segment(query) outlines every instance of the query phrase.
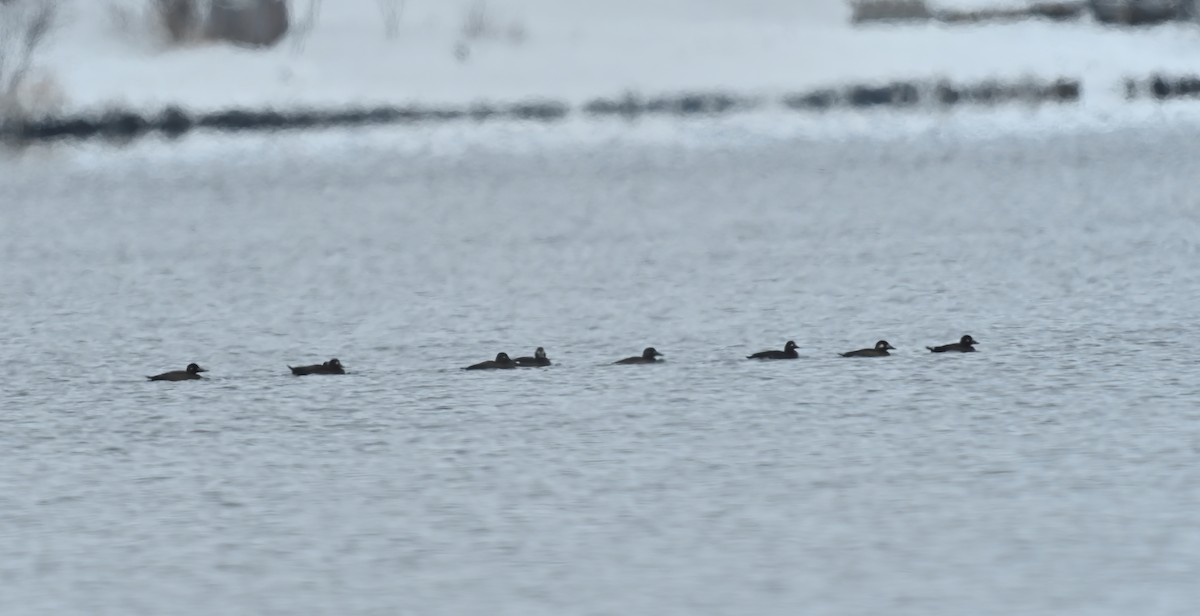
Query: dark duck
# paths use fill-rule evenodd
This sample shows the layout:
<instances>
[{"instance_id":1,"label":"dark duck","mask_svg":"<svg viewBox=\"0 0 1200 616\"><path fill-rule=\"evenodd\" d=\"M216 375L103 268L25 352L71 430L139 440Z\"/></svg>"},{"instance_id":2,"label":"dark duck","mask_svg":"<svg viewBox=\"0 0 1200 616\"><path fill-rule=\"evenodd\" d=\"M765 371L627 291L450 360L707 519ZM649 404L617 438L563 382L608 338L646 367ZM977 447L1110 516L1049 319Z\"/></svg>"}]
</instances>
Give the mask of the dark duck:
<instances>
[{"instance_id":1,"label":"dark duck","mask_svg":"<svg viewBox=\"0 0 1200 616\"><path fill-rule=\"evenodd\" d=\"M616 364L649 364L658 362L657 358L663 356L654 347L647 347L640 356L630 357L614 362Z\"/></svg>"},{"instance_id":2,"label":"dark duck","mask_svg":"<svg viewBox=\"0 0 1200 616\"><path fill-rule=\"evenodd\" d=\"M199 373L208 371L195 363L190 363L185 370L170 371L153 376L146 376L150 381L172 381L193 380L202 378Z\"/></svg>"},{"instance_id":3,"label":"dark duck","mask_svg":"<svg viewBox=\"0 0 1200 616\"><path fill-rule=\"evenodd\" d=\"M517 368L517 363L510 358L506 353L501 352L497 354L495 359L478 363L464 368L466 370L512 369Z\"/></svg>"},{"instance_id":4,"label":"dark duck","mask_svg":"<svg viewBox=\"0 0 1200 616\"><path fill-rule=\"evenodd\" d=\"M879 340L873 348L857 350L839 354L843 357L874 357L889 356L888 350L895 350L895 347L891 346L886 340Z\"/></svg>"},{"instance_id":5,"label":"dark duck","mask_svg":"<svg viewBox=\"0 0 1200 616\"><path fill-rule=\"evenodd\" d=\"M795 342L789 340L782 351L778 350L768 350L755 353L746 357L750 359L777 360L778 359L798 359L797 346Z\"/></svg>"},{"instance_id":6,"label":"dark duck","mask_svg":"<svg viewBox=\"0 0 1200 616\"><path fill-rule=\"evenodd\" d=\"M939 346L925 347L933 353L958 352L974 352L977 350L972 347L978 343L969 335L963 335L958 342Z\"/></svg>"},{"instance_id":7,"label":"dark duck","mask_svg":"<svg viewBox=\"0 0 1200 616\"><path fill-rule=\"evenodd\" d=\"M312 374L345 374L345 371L340 361L336 357L320 364L294 367L288 366L293 375L301 376Z\"/></svg>"},{"instance_id":8,"label":"dark duck","mask_svg":"<svg viewBox=\"0 0 1200 616\"><path fill-rule=\"evenodd\" d=\"M521 367L537 367L550 366L551 364L543 347L537 347L533 356L518 357L514 360L517 365Z\"/></svg>"}]
</instances>

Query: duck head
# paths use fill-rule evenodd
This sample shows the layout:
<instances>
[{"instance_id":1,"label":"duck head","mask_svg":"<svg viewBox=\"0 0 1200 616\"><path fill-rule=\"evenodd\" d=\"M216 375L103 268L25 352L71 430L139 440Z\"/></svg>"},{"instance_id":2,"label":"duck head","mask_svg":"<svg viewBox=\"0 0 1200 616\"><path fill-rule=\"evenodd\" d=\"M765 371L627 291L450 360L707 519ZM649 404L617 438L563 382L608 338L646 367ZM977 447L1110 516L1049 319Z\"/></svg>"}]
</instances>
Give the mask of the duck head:
<instances>
[{"instance_id":1,"label":"duck head","mask_svg":"<svg viewBox=\"0 0 1200 616\"><path fill-rule=\"evenodd\" d=\"M656 349L652 347L647 347L643 352L642 357L645 359L652 360L658 357L664 356L656 350Z\"/></svg>"},{"instance_id":2,"label":"duck head","mask_svg":"<svg viewBox=\"0 0 1200 616\"><path fill-rule=\"evenodd\" d=\"M879 340L875 346L875 350L879 351L892 350L896 349L885 340Z\"/></svg>"}]
</instances>

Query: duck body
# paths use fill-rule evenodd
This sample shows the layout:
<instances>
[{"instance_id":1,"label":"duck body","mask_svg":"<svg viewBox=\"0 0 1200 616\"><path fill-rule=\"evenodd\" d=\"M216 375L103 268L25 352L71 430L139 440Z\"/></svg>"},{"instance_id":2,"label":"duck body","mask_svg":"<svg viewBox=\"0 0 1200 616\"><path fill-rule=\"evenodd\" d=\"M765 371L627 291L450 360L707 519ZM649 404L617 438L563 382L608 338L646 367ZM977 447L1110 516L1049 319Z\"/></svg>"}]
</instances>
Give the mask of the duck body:
<instances>
[{"instance_id":1,"label":"duck body","mask_svg":"<svg viewBox=\"0 0 1200 616\"><path fill-rule=\"evenodd\" d=\"M543 347L537 347L533 356L518 357L513 361L520 367L539 367L550 366L551 364Z\"/></svg>"},{"instance_id":2,"label":"duck body","mask_svg":"<svg viewBox=\"0 0 1200 616\"><path fill-rule=\"evenodd\" d=\"M516 362L511 359L507 354L502 352L497 354L495 360L484 361L464 368L466 370L513 369L518 367Z\"/></svg>"},{"instance_id":3,"label":"duck body","mask_svg":"<svg viewBox=\"0 0 1200 616\"><path fill-rule=\"evenodd\" d=\"M618 365L637 364L646 364L659 363L657 358L663 356L654 347L649 347L643 350L642 355L623 359L613 363Z\"/></svg>"},{"instance_id":4,"label":"duck body","mask_svg":"<svg viewBox=\"0 0 1200 616\"><path fill-rule=\"evenodd\" d=\"M793 341L788 341L785 346L784 350L769 350L760 352L747 356L747 359L777 360L784 359L797 359L799 356L797 352L797 344Z\"/></svg>"},{"instance_id":5,"label":"duck body","mask_svg":"<svg viewBox=\"0 0 1200 616\"><path fill-rule=\"evenodd\" d=\"M194 363L190 363L185 370L171 371L152 376L146 376L150 381L177 381L201 379L200 372L206 372L207 370L202 368Z\"/></svg>"},{"instance_id":6,"label":"duck body","mask_svg":"<svg viewBox=\"0 0 1200 616\"><path fill-rule=\"evenodd\" d=\"M969 335L965 335L961 337L959 342L939 346L925 347L933 353L956 352L974 352L977 350L972 347L978 343Z\"/></svg>"},{"instance_id":7,"label":"duck body","mask_svg":"<svg viewBox=\"0 0 1200 616\"><path fill-rule=\"evenodd\" d=\"M334 358L321 364L294 367L288 366L293 375L300 376L312 374L345 374L344 368L337 358Z\"/></svg>"},{"instance_id":8,"label":"duck body","mask_svg":"<svg viewBox=\"0 0 1200 616\"><path fill-rule=\"evenodd\" d=\"M888 350L895 350L895 347L891 346L886 340L879 340L873 348L857 350L839 354L843 357L874 357L889 356Z\"/></svg>"}]
</instances>

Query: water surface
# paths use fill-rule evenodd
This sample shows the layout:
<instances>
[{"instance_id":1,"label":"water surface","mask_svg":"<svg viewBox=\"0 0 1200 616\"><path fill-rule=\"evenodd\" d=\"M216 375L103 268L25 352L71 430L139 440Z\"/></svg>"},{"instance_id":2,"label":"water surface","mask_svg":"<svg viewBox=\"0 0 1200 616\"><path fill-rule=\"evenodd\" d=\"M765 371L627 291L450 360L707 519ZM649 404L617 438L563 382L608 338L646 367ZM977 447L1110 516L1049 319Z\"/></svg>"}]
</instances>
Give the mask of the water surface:
<instances>
[{"instance_id":1,"label":"water surface","mask_svg":"<svg viewBox=\"0 0 1200 616\"><path fill-rule=\"evenodd\" d=\"M931 129L888 134L768 131L730 120L601 126L589 140L569 137L582 126L504 126L470 138L473 127L143 141L126 148L37 149L8 157L0 171L0 337L8 369L0 386L0 612L7 614L1145 614L1189 614L1200 600L1200 471L1200 389L1195 351L1200 284L1200 201L1195 190L1196 126L994 133ZM502 351L525 356L541 345L556 364L552 368L493 373L458 370ZM285 367L337 356L351 373L343 377L292 377ZM202 382L151 383L143 378L195 361L212 370ZM922 346L953 341L965 332L980 340L980 354L931 355ZM900 349L887 359L841 359L836 352L869 346L882 337ZM798 341L801 360L759 363L741 357ZM661 366L609 366L650 344L668 355Z\"/></svg>"}]
</instances>

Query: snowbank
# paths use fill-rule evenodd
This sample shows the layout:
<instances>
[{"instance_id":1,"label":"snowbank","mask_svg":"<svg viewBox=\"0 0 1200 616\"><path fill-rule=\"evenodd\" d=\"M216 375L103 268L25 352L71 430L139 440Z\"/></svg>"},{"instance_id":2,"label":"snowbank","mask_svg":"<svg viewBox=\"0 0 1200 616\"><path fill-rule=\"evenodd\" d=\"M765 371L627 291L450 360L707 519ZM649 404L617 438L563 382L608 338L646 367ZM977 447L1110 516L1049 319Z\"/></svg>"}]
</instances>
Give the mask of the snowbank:
<instances>
[{"instance_id":1,"label":"snowbank","mask_svg":"<svg viewBox=\"0 0 1200 616\"><path fill-rule=\"evenodd\" d=\"M787 93L847 83L948 79L960 82L1069 76L1087 83L1084 105L1122 101L1124 79L1157 72L1187 74L1200 65L1200 29L1178 23L1153 29L1113 30L1087 21L1071 23L1031 21L1013 24L948 27L933 25L850 27L848 6L839 0L654 0L407 0L395 37L386 34L378 0L326 0L306 37L297 30L273 50L255 51L217 45L164 48L138 13L140 0L65 0L61 25L35 62L43 77L53 80L69 112L93 112L111 108L158 109L176 106L195 111L241 108L325 108L338 106L467 104L478 101L510 102L548 97L578 107L595 98L691 91L731 91L746 96L784 97ZM297 2L296 19L304 21L307 2Z\"/></svg>"}]
</instances>

